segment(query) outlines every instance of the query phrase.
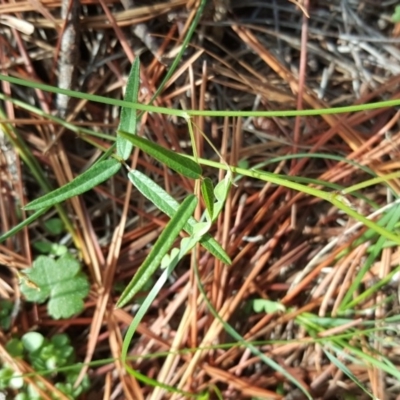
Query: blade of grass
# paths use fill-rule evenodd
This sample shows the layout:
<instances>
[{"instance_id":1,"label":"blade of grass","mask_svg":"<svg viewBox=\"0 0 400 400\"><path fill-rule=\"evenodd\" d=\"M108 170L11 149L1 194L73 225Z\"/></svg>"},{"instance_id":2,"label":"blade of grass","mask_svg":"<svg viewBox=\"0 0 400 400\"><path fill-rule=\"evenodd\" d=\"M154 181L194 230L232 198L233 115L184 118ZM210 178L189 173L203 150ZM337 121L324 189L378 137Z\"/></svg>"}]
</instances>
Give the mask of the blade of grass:
<instances>
[{"instance_id":1,"label":"blade of grass","mask_svg":"<svg viewBox=\"0 0 400 400\"><path fill-rule=\"evenodd\" d=\"M357 378L350 370L346 365L342 363L339 359L324 348L323 349L323 350L328 359L341 371L346 375L362 390L369 396L373 399L373 396L365 387L361 381L357 379Z\"/></svg>"},{"instance_id":2,"label":"blade of grass","mask_svg":"<svg viewBox=\"0 0 400 400\"><path fill-rule=\"evenodd\" d=\"M17 129L15 129L9 124L1 124L2 129L8 140L13 146L20 156L43 191L48 192L52 190L52 188L45 175L40 165L19 133ZM71 235L75 245L79 249L81 245L79 237L76 233L73 225L64 209L61 205L57 205L56 209L67 230ZM5 119L6 115L0 106L0 119ZM39 215L35 213L34 216L38 217ZM33 222L33 217L29 220Z\"/></svg>"},{"instance_id":3,"label":"blade of grass","mask_svg":"<svg viewBox=\"0 0 400 400\"><path fill-rule=\"evenodd\" d=\"M198 242L200 238L190 238L183 238L179 249L173 248L178 251L172 251L173 255L170 260L168 265L150 291L136 313L134 318L127 331L124 338L121 357L123 362L126 360L130 343L137 328L140 322L148 310L162 288L178 263Z\"/></svg>"},{"instance_id":4,"label":"blade of grass","mask_svg":"<svg viewBox=\"0 0 400 400\"><path fill-rule=\"evenodd\" d=\"M200 158L198 158L198 162L203 165L207 165L213 167L226 170L230 170L238 174L268 182L285 187L314 196L327 201L331 203L351 217L367 226L386 238L391 240L395 243L400 245L400 237L396 234L380 226L357 212L340 200L340 196L336 196L333 193L327 192L291 181L285 176L263 171L249 170L232 166L228 166L222 163Z\"/></svg>"},{"instance_id":5,"label":"blade of grass","mask_svg":"<svg viewBox=\"0 0 400 400\"><path fill-rule=\"evenodd\" d=\"M27 226L31 223L35 221L43 214L49 209L49 207L47 208L43 208L38 210L33 214L15 226L11 229L0 236L0 243L19 232L22 229Z\"/></svg>"},{"instance_id":6,"label":"blade of grass","mask_svg":"<svg viewBox=\"0 0 400 400\"><path fill-rule=\"evenodd\" d=\"M386 237L380 237L374 247L373 251L369 255L365 263L358 272L354 280L353 279L349 289L347 290L342 302L341 306L339 307L339 311L342 312L357 305L360 301L364 300L365 296L365 291L356 298L351 300L355 293L358 289L365 275L376 260L381 252L386 241ZM388 211L388 217L387 230L393 231L394 227L400 219L400 205L396 206L398 207L393 208Z\"/></svg>"},{"instance_id":7,"label":"blade of grass","mask_svg":"<svg viewBox=\"0 0 400 400\"><path fill-rule=\"evenodd\" d=\"M195 116L214 117L240 117L244 118L255 117L284 117L307 116L315 116L346 113L365 111L374 109L396 107L400 105L400 99L396 99L371 103L341 107L321 109L294 110L274 111L233 111L225 110L221 111L209 110L186 110L186 111L137 103L132 103L121 100L64 89L40 83L35 81L31 81L0 74L0 80L26 87L34 88L53 93L65 94L71 97L122 107L138 110L176 116L186 118Z\"/></svg>"},{"instance_id":8,"label":"blade of grass","mask_svg":"<svg viewBox=\"0 0 400 400\"><path fill-rule=\"evenodd\" d=\"M214 317L219 321L224 328L225 331L237 341L240 343L254 355L260 358L260 360L274 370L280 373L284 376L297 387L303 392L308 399L312 400L311 396L305 388L291 375L280 365L273 360L267 357L256 347L251 343L245 340L231 325L221 318L217 311L213 306L208 298L203 286L201 282L201 278L196 264L194 270L196 278L197 285L209 310Z\"/></svg>"}]
</instances>

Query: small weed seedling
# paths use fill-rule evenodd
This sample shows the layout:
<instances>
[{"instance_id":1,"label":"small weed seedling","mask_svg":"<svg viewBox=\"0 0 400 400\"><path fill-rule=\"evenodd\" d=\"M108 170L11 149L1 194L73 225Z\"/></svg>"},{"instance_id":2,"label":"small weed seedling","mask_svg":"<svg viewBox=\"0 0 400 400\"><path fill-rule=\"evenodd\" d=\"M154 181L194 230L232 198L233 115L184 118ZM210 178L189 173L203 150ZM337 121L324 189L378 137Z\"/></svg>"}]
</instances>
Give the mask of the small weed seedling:
<instances>
[{"instance_id":1,"label":"small weed seedling","mask_svg":"<svg viewBox=\"0 0 400 400\"><path fill-rule=\"evenodd\" d=\"M43 335L37 332L30 332L23 335L21 339L13 338L6 345L9 354L16 359L22 359L29 362L35 372L41 375L44 374L50 375L50 379L54 382L57 389L72 400L76 399L83 393L88 390L90 384L88 376L85 376L80 385L75 388L74 386L79 370L71 368L75 360L75 352L73 347L71 346L69 337L65 334L56 334L50 340L46 339ZM15 372L13 368L6 364L2 364L0 371L0 390L7 391L9 395L14 395L13 399L18 400L39 400L42 398L37 388L46 392L43 383L36 381L34 376L30 378L35 384L26 384L21 374ZM55 400L59 398L55 393L47 393Z\"/></svg>"},{"instance_id":2,"label":"small weed seedling","mask_svg":"<svg viewBox=\"0 0 400 400\"><path fill-rule=\"evenodd\" d=\"M42 303L49 299L48 306L48 312L54 319L68 318L82 311L84 305L83 300L87 295L89 291L89 283L86 275L82 273L80 264L71 254L67 253L57 259L47 256L40 256L34 261L33 266L22 275L20 280L21 286L21 290L27 300L33 302Z\"/></svg>"}]
</instances>

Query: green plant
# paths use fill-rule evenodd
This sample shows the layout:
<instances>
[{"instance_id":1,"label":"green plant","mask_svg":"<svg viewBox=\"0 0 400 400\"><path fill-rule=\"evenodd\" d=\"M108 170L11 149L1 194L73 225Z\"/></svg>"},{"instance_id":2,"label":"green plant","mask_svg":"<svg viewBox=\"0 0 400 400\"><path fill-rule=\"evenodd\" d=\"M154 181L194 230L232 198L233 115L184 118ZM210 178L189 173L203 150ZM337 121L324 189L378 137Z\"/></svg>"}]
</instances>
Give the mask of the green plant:
<instances>
[{"instance_id":1,"label":"green plant","mask_svg":"<svg viewBox=\"0 0 400 400\"><path fill-rule=\"evenodd\" d=\"M395 24L396 23L400 22L400 5L397 5L395 8L395 10L392 16L392 20Z\"/></svg>"},{"instance_id":2,"label":"green plant","mask_svg":"<svg viewBox=\"0 0 400 400\"><path fill-rule=\"evenodd\" d=\"M86 275L82 273L80 264L71 254L67 253L57 259L47 256L39 256L34 262L32 268L25 271L25 276L21 280L21 290L27 300L32 302L43 303L49 298L48 307L49 314L54 318L68 318L75 314L79 313L83 308L83 298L86 297L89 291L89 283Z\"/></svg>"},{"instance_id":3,"label":"green plant","mask_svg":"<svg viewBox=\"0 0 400 400\"><path fill-rule=\"evenodd\" d=\"M1 299L0 302L0 328L3 330L7 330L10 328L11 320L11 314L13 307L13 302L9 300L5 299Z\"/></svg>"},{"instance_id":4,"label":"green plant","mask_svg":"<svg viewBox=\"0 0 400 400\"><path fill-rule=\"evenodd\" d=\"M74 384L78 374L76 368L71 368L75 361L75 353L74 349L71 345L69 337L65 334L56 334L50 340L46 339L43 335L37 332L27 332L21 339L13 338L6 344L6 348L11 356L29 361L34 371L39 374L48 374L56 387L70 399L76 399L83 393L88 390L90 383L88 376L85 376L82 382L75 389ZM2 364L0 371L0 390L11 390L18 393L14 398L18 400L40 400L41 398L34 385L25 383L22 376L16 372L8 364ZM54 400L60 398L54 393L49 393ZM37 381L37 386L44 390L43 385Z\"/></svg>"},{"instance_id":5,"label":"green plant","mask_svg":"<svg viewBox=\"0 0 400 400\"><path fill-rule=\"evenodd\" d=\"M124 167L128 172L128 178L138 190L160 210L169 217L170 221L133 279L124 290L117 305L124 306L151 281L156 270L161 267L162 273L141 305L126 335L124 343L123 359L125 359L130 341L140 321L179 261L199 243L208 251L225 264L230 264L230 258L208 232L221 211L230 188L234 172L238 178L245 176L285 187L317 197L331 203L353 218L369 227L369 239L381 238L375 246L374 258L390 240L394 244L399 244L400 240L396 232L382 219L374 222L355 211L347 201L345 195L374 184L383 183L399 175L393 174L385 177L375 178L357 185L344 189L325 182L264 172L243 162L238 167L224 163L198 158L194 144L191 118L195 116L240 117L258 116L263 117L319 115L357 111L399 105L399 100L322 110L287 111L273 112L175 110L137 103L139 83L139 62L137 58L132 68L124 101L63 90L34 82L23 81L12 77L0 76L5 81L108 104L121 106L121 121L117 131L116 143L89 169L66 185L28 204L25 209L35 211L28 219L4 235L2 239L10 236L45 212L49 207L58 206L60 202L87 191L116 174ZM137 124L140 124L141 114L137 111L145 111L173 115L185 119L192 137L193 156L189 157L172 152L146 139L136 136ZM143 151L170 169L196 181L196 191L180 203L149 177L138 170L131 170L124 162L129 159L134 147ZM302 385L289 375L286 371L263 354L254 346L242 338L220 317L208 302L207 304L213 315L220 320L222 326L242 345L247 347L265 363L280 372L303 390ZM1 96L0 97L76 132L89 142L91 135L100 136L99 133L81 129L58 119L20 101ZM358 285L366 273L363 267L344 301L340 311L344 312L360 302L363 298L356 297ZM202 165L226 171L225 178L215 186L211 180L202 176ZM201 220L197 221L191 216L199 200L203 200L206 209ZM279 310L278 304L263 301L257 303L257 310L268 312ZM129 372L148 384L158 384L147 380L137 372L126 368ZM174 248L175 243L182 229L189 234ZM116 140L112 136L102 135L102 139ZM39 288L41 284L34 281L34 276L28 276ZM324 189L317 189L310 185L319 185ZM294 158L305 156L299 154L290 157ZM165 79L172 74L173 66ZM204 297L207 303L206 292L202 291ZM268 159L268 164L277 161ZM49 286L49 282L43 282L44 286ZM173 63L179 62L179 55ZM154 97L162 88L162 83ZM373 257L365 265L372 263Z\"/></svg>"},{"instance_id":6,"label":"green plant","mask_svg":"<svg viewBox=\"0 0 400 400\"><path fill-rule=\"evenodd\" d=\"M46 239L39 239L32 243L33 247L41 254L51 255L59 257L69 252L67 246L57 243L56 240L54 242L50 240ZM48 235L55 238L61 234L65 231L65 225L60 218L51 218L44 221L43 226L45 230Z\"/></svg>"},{"instance_id":7,"label":"green plant","mask_svg":"<svg viewBox=\"0 0 400 400\"><path fill-rule=\"evenodd\" d=\"M124 110L117 135L117 146L113 145L92 167L64 186L29 203L24 209L36 211L28 219L2 236L0 240L3 240L31 222L48 209L71 197L84 193L119 172L123 165L127 170L129 179L136 188L161 211L168 215L171 219L136 275L125 289L118 303L118 307L127 304L144 286L152 277L157 268L162 267L162 273L141 305L125 337L122 357L125 361L130 341L139 323L179 261L199 242L209 252L226 264L230 263L229 257L218 243L208 232L221 211L231 186L233 173L282 186L314 196L327 201L370 228L374 235L380 235L385 242L389 238L393 243L400 244L399 236L390 229L386 228L384 223L371 221L353 209L345 200L345 195L378 183L385 183L390 179L397 177L398 173L369 180L345 189L340 188L333 191L318 189L308 185L312 182L330 188L330 184L300 178L274 174L248 167L237 167L221 162L198 158L194 147L194 156L179 155L146 139L136 136L136 125L141 120L136 114L136 110L142 110L165 113L182 117L187 121L189 130L193 136L191 117L196 115L225 116L277 116L326 114L397 105L399 100L334 109L279 112L249 112L172 110L135 103L137 96L138 66L138 61L133 65L128 85L131 89L126 92L130 98L121 101L96 97L70 91L66 93L74 96L122 106ZM206 207L203 217L197 222L192 216L199 198L191 193L181 204L149 177L138 170L132 170L125 163L135 146L172 170L197 181L198 192ZM28 274L29 279L39 286L47 287L43 293L25 283L24 294L33 301L44 301L50 295L52 301L55 294L50 288L53 281L40 282L40 274ZM221 324L231 335L239 340L264 362L282 373L292 382L303 390L302 386L282 368L236 334L222 319ZM212 181L202 176L202 165L208 166L226 171L225 178L215 186ZM64 285L63 279L73 280L77 272L76 268L72 274L67 274L64 269L56 287L67 297L70 290L76 290L75 285L62 289ZM39 270L43 272L48 260L55 271L55 261L50 258L39 258ZM172 248L181 230L186 231L190 236L181 240L179 247ZM29 86L33 83L10 77L0 76L4 80ZM51 87L34 83L34 85L50 91L62 91ZM53 118L30 106L29 110L51 119ZM87 286L82 283L82 293L87 293ZM65 314L59 311L51 315L60 317ZM27 108L23 103L9 99L20 106ZM136 371L128 371L142 380ZM76 307L74 313L81 308ZM212 313L218 318L218 313Z\"/></svg>"}]
</instances>

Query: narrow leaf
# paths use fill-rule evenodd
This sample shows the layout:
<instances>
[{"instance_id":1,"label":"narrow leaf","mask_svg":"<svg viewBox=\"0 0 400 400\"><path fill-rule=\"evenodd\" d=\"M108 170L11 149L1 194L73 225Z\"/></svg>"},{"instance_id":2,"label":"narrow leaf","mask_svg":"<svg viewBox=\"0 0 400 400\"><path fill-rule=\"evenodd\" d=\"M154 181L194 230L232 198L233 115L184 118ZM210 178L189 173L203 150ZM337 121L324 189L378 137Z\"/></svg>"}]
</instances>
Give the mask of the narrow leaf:
<instances>
[{"instance_id":1,"label":"narrow leaf","mask_svg":"<svg viewBox=\"0 0 400 400\"><path fill-rule=\"evenodd\" d=\"M22 221L11 229L0 236L0 243L12 236L21 230L26 226L27 226L33 222L37 219L44 213L49 209L47 208L42 208L24 220Z\"/></svg>"},{"instance_id":2,"label":"narrow leaf","mask_svg":"<svg viewBox=\"0 0 400 400\"><path fill-rule=\"evenodd\" d=\"M206 209L208 212L210 218L209 219L211 220L213 216L214 204L214 191L213 193L214 188L211 179L206 177L202 180L201 185L201 192L205 203Z\"/></svg>"},{"instance_id":3,"label":"narrow leaf","mask_svg":"<svg viewBox=\"0 0 400 400\"><path fill-rule=\"evenodd\" d=\"M200 165L192 160L180 154L176 153L142 137L130 134L123 131L118 131L118 135L128 140L140 149L154 158L161 163L166 165L173 170L189 178L196 179L200 179L202 171Z\"/></svg>"},{"instance_id":4,"label":"narrow leaf","mask_svg":"<svg viewBox=\"0 0 400 400\"><path fill-rule=\"evenodd\" d=\"M138 170L133 170L128 173L128 177L130 180L142 194L162 211L171 218L176 212L180 204L162 188L156 183ZM203 237L200 242L204 248L221 261L226 264L231 264L231 261L229 257L220 245L211 235L207 233ZM190 218L183 229L192 236L194 232L194 227L197 222L194 218Z\"/></svg>"},{"instance_id":5,"label":"narrow leaf","mask_svg":"<svg viewBox=\"0 0 400 400\"><path fill-rule=\"evenodd\" d=\"M175 214L165 228L154 245L151 251L143 263L140 267L131 281L127 286L121 296L117 304L117 307L122 307L128 303L136 293L138 293L151 277L159 266L163 258L171 248L175 240L193 213L197 205L198 199L193 195L189 195L182 203Z\"/></svg>"},{"instance_id":6,"label":"narrow leaf","mask_svg":"<svg viewBox=\"0 0 400 400\"><path fill-rule=\"evenodd\" d=\"M169 264L155 283L136 313L128 329L124 339L122 354L122 360L125 362L129 344L139 324L166 282L173 272L178 262L199 242L192 237L186 237L181 240L179 249L174 248L171 252L169 259Z\"/></svg>"},{"instance_id":7,"label":"narrow leaf","mask_svg":"<svg viewBox=\"0 0 400 400\"><path fill-rule=\"evenodd\" d=\"M115 174L121 167L121 163L114 159L110 159L101 161L95 164L86 171L62 187L55 190L27 204L23 209L30 210L37 210L43 208L52 206L65 200L83 193L89 190L103 182Z\"/></svg>"},{"instance_id":8,"label":"narrow leaf","mask_svg":"<svg viewBox=\"0 0 400 400\"><path fill-rule=\"evenodd\" d=\"M214 213L212 217L212 221L214 222L218 217L222 210L228 195L231 184L231 173L228 171L223 180L219 182L216 186L214 190L214 194L217 201L214 205Z\"/></svg>"},{"instance_id":9,"label":"narrow leaf","mask_svg":"<svg viewBox=\"0 0 400 400\"><path fill-rule=\"evenodd\" d=\"M194 225L193 232L193 236L196 238L200 239L204 234L208 232L211 226L211 221L207 222L199 222Z\"/></svg>"},{"instance_id":10,"label":"narrow leaf","mask_svg":"<svg viewBox=\"0 0 400 400\"><path fill-rule=\"evenodd\" d=\"M124 101L128 101L134 103L138 103L138 96L140 80L140 62L139 57L136 57L133 63L128 79ZM121 107L120 123L117 130L126 131L133 135L136 134L137 126L137 111L131 108ZM117 154L125 160L129 158L133 147L132 143L118 134L116 142Z\"/></svg>"},{"instance_id":11,"label":"narrow leaf","mask_svg":"<svg viewBox=\"0 0 400 400\"><path fill-rule=\"evenodd\" d=\"M229 192L230 187L231 183L231 175L228 171L223 180L219 182L216 186L214 190L214 194L216 199L221 202L225 202L226 199Z\"/></svg>"}]
</instances>

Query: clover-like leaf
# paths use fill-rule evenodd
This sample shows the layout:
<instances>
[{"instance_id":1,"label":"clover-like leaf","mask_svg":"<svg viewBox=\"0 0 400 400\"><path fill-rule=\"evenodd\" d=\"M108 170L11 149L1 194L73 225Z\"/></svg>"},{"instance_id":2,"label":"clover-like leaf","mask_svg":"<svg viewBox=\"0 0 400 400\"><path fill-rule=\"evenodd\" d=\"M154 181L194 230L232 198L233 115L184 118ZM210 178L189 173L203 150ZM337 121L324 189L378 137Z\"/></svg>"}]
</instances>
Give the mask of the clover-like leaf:
<instances>
[{"instance_id":1,"label":"clover-like leaf","mask_svg":"<svg viewBox=\"0 0 400 400\"><path fill-rule=\"evenodd\" d=\"M273 301L266 299L254 299L252 302L253 308L256 313L264 312L268 314L271 314L277 312L282 312L286 311L286 307L282 304L278 302Z\"/></svg>"},{"instance_id":2,"label":"clover-like leaf","mask_svg":"<svg viewBox=\"0 0 400 400\"><path fill-rule=\"evenodd\" d=\"M54 318L68 318L75 314L80 312L83 308L83 300L87 295L89 291L89 283L86 276L80 272L80 265L78 261L68 254L56 260L46 256L40 256L35 260L31 269L25 272L27 279L22 278L21 289L27 300L34 302L42 303L50 298L48 305L48 312Z\"/></svg>"},{"instance_id":3,"label":"clover-like leaf","mask_svg":"<svg viewBox=\"0 0 400 400\"><path fill-rule=\"evenodd\" d=\"M44 222L44 225L46 229L50 234L55 235L60 235L65 229L65 227L63 221L59 218L50 218Z\"/></svg>"},{"instance_id":4,"label":"clover-like leaf","mask_svg":"<svg viewBox=\"0 0 400 400\"><path fill-rule=\"evenodd\" d=\"M43 344L45 340L44 336L40 333L39 332L31 331L32 332L28 332L22 336L22 339L21 339L25 349L30 353L37 351Z\"/></svg>"},{"instance_id":5,"label":"clover-like leaf","mask_svg":"<svg viewBox=\"0 0 400 400\"><path fill-rule=\"evenodd\" d=\"M51 295L48 306L48 311L51 316L56 319L64 318L68 318L75 314L79 313L83 309L84 305L83 298L89 293L89 285L86 276L82 274L79 274L63 282L58 283L52 288Z\"/></svg>"}]
</instances>

